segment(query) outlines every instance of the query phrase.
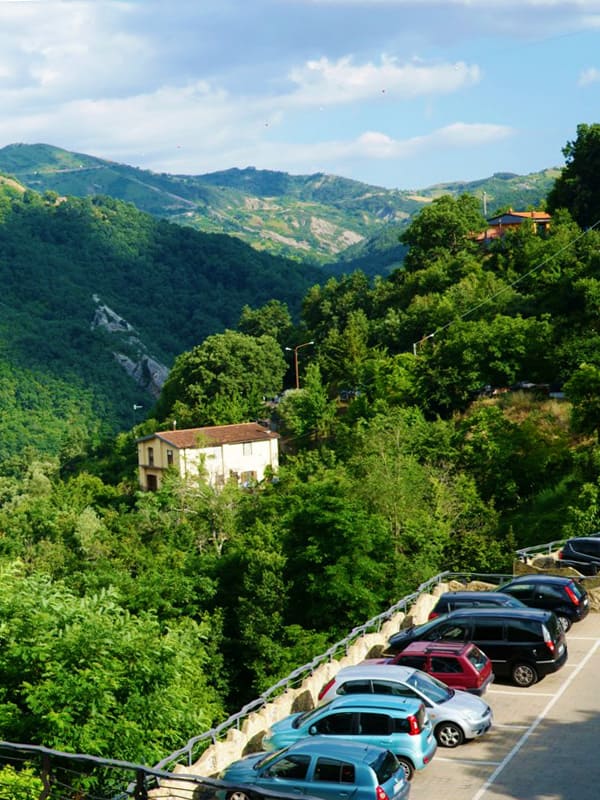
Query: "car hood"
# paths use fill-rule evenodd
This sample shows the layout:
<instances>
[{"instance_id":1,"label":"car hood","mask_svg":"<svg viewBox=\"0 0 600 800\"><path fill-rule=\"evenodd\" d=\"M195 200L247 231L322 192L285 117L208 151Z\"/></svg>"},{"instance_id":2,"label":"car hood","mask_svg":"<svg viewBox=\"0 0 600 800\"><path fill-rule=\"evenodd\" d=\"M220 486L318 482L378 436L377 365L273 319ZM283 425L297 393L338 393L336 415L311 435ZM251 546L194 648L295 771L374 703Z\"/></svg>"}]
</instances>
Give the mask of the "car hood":
<instances>
[{"instance_id":1,"label":"car hood","mask_svg":"<svg viewBox=\"0 0 600 800\"><path fill-rule=\"evenodd\" d=\"M300 736L298 731L293 724L296 719L302 715L302 711L288 716L281 720L272 724L270 728L263 738L263 748L270 750L287 745L297 740Z\"/></svg>"},{"instance_id":2,"label":"car hood","mask_svg":"<svg viewBox=\"0 0 600 800\"><path fill-rule=\"evenodd\" d=\"M489 710L489 705L479 697L469 692L461 690L455 690L453 697L441 705L446 708L459 710L463 713L469 713L480 716L485 715Z\"/></svg>"},{"instance_id":3,"label":"car hood","mask_svg":"<svg viewBox=\"0 0 600 800\"><path fill-rule=\"evenodd\" d=\"M259 753L255 753L232 763L222 771L220 776L222 780L251 782L252 780L256 779L257 773L254 769L254 765L265 757L265 751Z\"/></svg>"},{"instance_id":4,"label":"car hood","mask_svg":"<svg viewBox=\"0 0 600 800\"><path fill-rule=\"evenodd\" d=\"M414 630L414 626L405 630L400 631L395 634L389 637L388 644L391 649L395 649L402 646L407 643L411 641L413 636Z\"/></svg>"}]
</instances>

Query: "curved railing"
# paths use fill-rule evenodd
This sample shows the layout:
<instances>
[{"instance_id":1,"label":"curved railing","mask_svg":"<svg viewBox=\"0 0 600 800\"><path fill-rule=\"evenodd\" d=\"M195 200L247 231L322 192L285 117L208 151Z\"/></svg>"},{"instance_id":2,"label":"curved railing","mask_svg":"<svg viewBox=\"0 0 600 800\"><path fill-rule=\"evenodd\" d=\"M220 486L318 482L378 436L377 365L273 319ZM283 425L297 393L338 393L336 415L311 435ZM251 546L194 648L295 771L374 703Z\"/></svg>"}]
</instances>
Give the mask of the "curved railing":
<instances>
[{"instance_id":1,"label":"curved railing","mask_svg":"<svg viewBox=\"0 0 600 800\"><path fill-rule=\"evenodd\" d=\"M179 764L192 765L207 747L220 741L231 728L240 729L243 722L250 714L256 712L288 690L297 688L323 664L343 657L357 640L366 635L379 632L385 622L399 612L406 613L421 595L428 593L440 583L456 580L467 583L475 580L494 584L498 584L512 576L508 575L473 573L456 573L447 571L438 574L419 586L416 591L404 597L384 612L353 629L347 636L310 662L298 668L216 727L194 737L188 741L184 747L164 758L156 765L156 769L167 769Z\"/></svg>"}]
</instances>

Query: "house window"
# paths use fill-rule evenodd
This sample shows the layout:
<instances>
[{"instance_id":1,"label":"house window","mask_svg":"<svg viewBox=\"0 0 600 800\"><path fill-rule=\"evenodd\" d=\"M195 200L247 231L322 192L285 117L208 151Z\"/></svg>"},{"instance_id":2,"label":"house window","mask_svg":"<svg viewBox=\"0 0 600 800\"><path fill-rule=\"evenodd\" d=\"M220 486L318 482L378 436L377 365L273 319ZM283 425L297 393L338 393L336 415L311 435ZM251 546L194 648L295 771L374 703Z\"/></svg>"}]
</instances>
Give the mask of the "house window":
<instances>
[{"instance_id":1,"label":"house window","mask_svg":"<svg viewBox=\"0 0 600 800\"><path fill-rule=\"evenodd\" d=\"M250 442L246 442L242 444L242 452L244 456L251 456L252 454L252 443Z\"/></svg>"},{"instance_id":2,"label":"house window","mask_svg":"<svg viewBox=\"0 0 600 800\"><path fill-rule=\"evenodd\" d=\"M156 491L158 487L157 482L157 476L155 475L147 475L147 490L150 491Z\"/></svg>"},{"instance_id":3,"label":"house window","mask_svg":"<svg viewBox=\"0 0 600 800\"><path fill-rule=\"evenodd\" d=\"M167 456L167 462L168 466L172 466L174 462L173 450L168 449L166 452Z\"/></svg>"},{"instance_id":4,"label":"house window","mask_svg":"<svg viewBox=\"0 0 600 800\"><path fill-rule=\"evenodd\" d=\"M153 467L154 465L154 454L153 447L148 447L148 466Z\"/></svg>"}]
</instances>

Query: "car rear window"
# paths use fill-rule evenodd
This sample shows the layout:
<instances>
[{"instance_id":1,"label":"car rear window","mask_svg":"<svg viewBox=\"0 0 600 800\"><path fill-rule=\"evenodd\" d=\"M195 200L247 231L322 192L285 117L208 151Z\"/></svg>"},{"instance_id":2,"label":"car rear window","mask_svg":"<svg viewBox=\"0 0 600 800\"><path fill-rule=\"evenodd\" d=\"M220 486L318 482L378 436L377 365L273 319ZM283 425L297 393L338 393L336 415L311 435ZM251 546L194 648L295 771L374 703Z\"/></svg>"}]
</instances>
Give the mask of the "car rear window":
<instances>
[{"instance_id":1,"label":"car rear window","mask_svg":"<svg viewBox=\"0 0 600 800\"><path fill-rule=\"evenodd\" d=\"M416 712L405 717L392 717L390 718L392 725L392 732L397 733L411 733L412 729L410 717L414 718L417 723L419 733L423 731L427 721L427 716L424 705L422 703Z\"/></svg>"},{"instance_id":2,"label":"car rear window","mask_svg":"<svg viewBox=\"0 0 600 800\"><path fill-rule=\"evenodd\" d=\"M473 646L467 653L467 657L471 664L479 671L483 669L489 660L487 656L477 647Z\"/></svg>"},{"instance_id":3,"label":"car rear window","mask_svg":"<svg viewBox=\"0 0 600 800\"><path fill-rule=\"evenodd\" d=\"M378 757L375 761L370 764L376 775L379 786L385 783L399 770L399 763L395 755L391 751L386 751Z\"/></svg>"},{"instance_id":4,"label":"car rear window","mask_svg":"<svg viewBox=\"0 0 600 800\"><path fill-rule=\"evenodd\" d=\"M553 642L555 643L561 638L561 634L562 630L555 614L552 613L546 621L545 625L550 635Z\"/></svg>"},{"instance_id":5,"label":"car rear window","mask_svg":"<svg viewBox=\"0 0 600 800\"><path fill-rule=\"evenodd\" d=\"M528 643L543 641L541 626L534 622L523 620L514 620L510 619L507 624L507 641L517 643Z\"/></svg>"}]
</instances>

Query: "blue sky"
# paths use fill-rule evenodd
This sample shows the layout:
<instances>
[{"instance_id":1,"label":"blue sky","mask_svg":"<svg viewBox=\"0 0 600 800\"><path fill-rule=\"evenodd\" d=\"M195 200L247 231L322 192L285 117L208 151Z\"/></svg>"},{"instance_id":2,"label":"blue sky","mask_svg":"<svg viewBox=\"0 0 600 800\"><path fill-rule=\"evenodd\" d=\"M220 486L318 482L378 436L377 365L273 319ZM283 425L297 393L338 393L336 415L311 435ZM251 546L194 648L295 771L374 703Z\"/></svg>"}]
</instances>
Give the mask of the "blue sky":
<instances>
[{"instance_id":1,"label":"blue sky","mask_svg":"<svg viewBox=\"0 0 600 800\"><path fill-rule=\"evenodd\" d=\"M303 174L326 172L390 188L415 189L441 182L483 178L501 170L522 174L564 164L562 148L576 137L577 124L600 122L600 0L199 0L139 0L130 2L5 0L0 3L0 145L43 142L161 172L193 174L246 166Z\"/></svg>"}]
</instances>

